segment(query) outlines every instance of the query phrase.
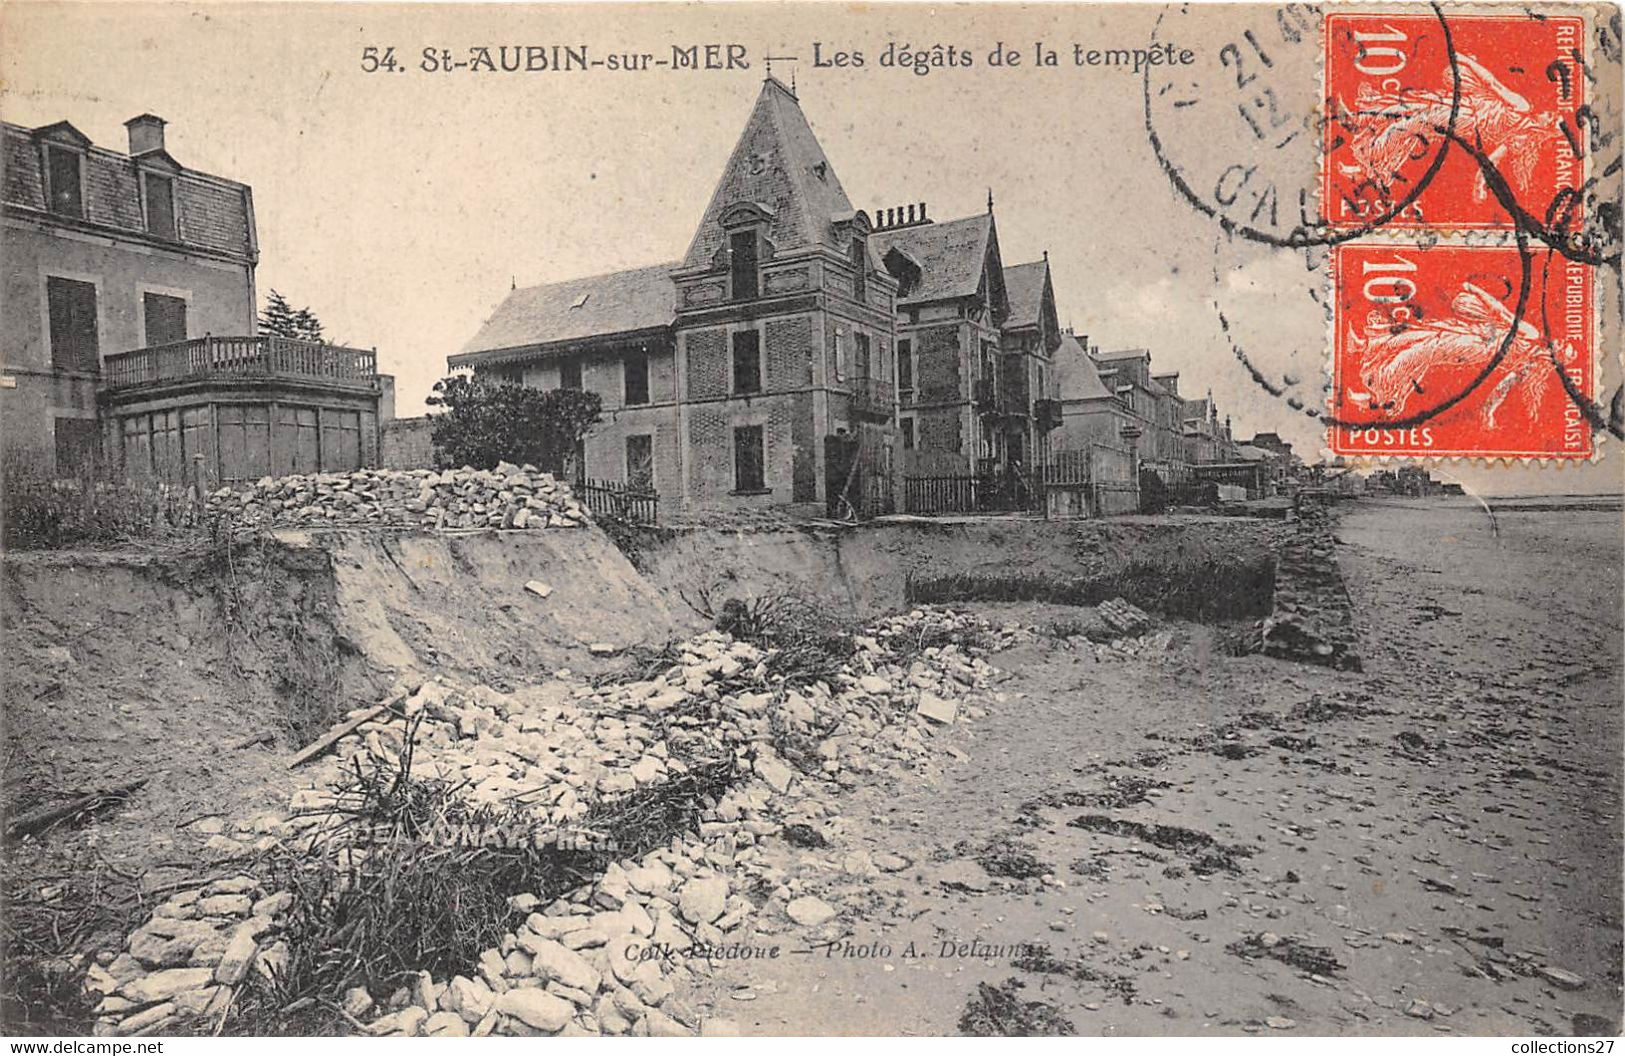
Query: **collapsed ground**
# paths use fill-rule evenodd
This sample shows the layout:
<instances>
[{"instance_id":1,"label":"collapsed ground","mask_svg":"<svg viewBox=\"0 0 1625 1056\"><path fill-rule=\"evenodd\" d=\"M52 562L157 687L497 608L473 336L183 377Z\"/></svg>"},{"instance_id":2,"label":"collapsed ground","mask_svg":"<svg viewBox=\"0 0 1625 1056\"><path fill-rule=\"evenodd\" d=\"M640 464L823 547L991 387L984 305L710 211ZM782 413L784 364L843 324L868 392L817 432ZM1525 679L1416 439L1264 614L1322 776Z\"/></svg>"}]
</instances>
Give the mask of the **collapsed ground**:
<instances>
[{"instance_id":1,"label":"collapsed ground","mask_svg":"<svg viewBox=\"0 0 1625 1056\"><path fill-rule=\"evenodd\" d=\"M1361 674L1244 654L1257 611L1211 625L1165 618L1154 632L1107 647L1088 640L1093 606L976 602L962 648L992 650L956 693L952 724L917 716L918 694L844 763L826 773L816 738L769 730L720 743L745 750L727 791L687 836L634 867L668 875L648 892L590 860L576 902L516 907L497 937L503 968L472 963L366 996L332 1022L397 1032L505 1030L618 1032L1061 1033L1337 1032L1598 1033L1619 1020L1619 606L1593 575L1547 553L1618 563L1612 528L1570 524L1561 546L1505 514L1493 536L1474 510L1364 507L1344 518L1335 555L1353 600L1359 642L1307 643L1364 661ZM134 903L126 926L85 938L108 959L166 899L185 920L194 901L236 896L241 920L259 920L271 887L235 892L238 874L275 886L266 854L286 836L288 750L314 734L304 730L182 776L181 789L215 781L236 792L204 815L140 789L124 807L20 850L8 897L81 913L64 854L106 863L121 839L175 840L176 851L84 871ZM536 669L558 658L485 647L473 681L505 696L531 685L625 685L584 648L563 680ZM713 962L668 956L656 982L637 965L595 965L605 928L642 929L639 906L666 945L711 941L734 947ZM132 713L149 737L175 737L155 707L114 710L106 734L116 743ZM977 568L960 589L1023 596L1022 579ZM668 762L642 750L624 768L644 767L623 796L664 783ZM140 1029L177 1022L167 999L121 1007ZM82 672L70 669L28 692L71 699ZM389 609L381 621L417 657L436 635L416 637ZM240 718L192 735L214 746L245 734ZM341 656L331 662L335 684L368 673ZM802 732L823 735L830 711L815 703ZM508 625L487 611L480 638L502 641ZM659 583L658 555L645 555L645 578ZM62 979L82 980L85 964L63 963ZM497 1010L500 986L523 993ZM780 958L740 957L778 944ZM764 774L755 746L773 745Z\"/></svg>"}]
</instances>

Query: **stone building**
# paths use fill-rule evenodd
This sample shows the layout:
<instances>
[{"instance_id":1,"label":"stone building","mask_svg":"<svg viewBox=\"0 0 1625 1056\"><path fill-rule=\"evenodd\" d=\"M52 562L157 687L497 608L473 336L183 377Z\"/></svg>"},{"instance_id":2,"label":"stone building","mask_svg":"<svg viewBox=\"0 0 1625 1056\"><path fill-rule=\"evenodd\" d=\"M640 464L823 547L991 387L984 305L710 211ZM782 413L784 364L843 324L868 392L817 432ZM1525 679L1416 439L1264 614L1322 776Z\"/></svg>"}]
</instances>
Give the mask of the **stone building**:
<instances>
[{"instance_id":1,"label":"stone building","mask_svg":"<svg viewBox=\"0 0 1625 1056\"><path fill-rule=\"evenodd\" d=\"M1063 332L1054 359L1054 380L1060 409L1058 429L1050 439L1054 451L1083 451L1092 445L1126 450L1129 443L1124 431L1140 423L1128 401L1104 383L1100 369L1084 344L1085 340L1068 330Z\"/></svg>"},{"instance_id":2,"label":"stone building","mask_svg":"<svg viewBox=\"0 0 1625 1056\"><path fill-rule=\"evenodd\" d=\"M1001 332L1002 367L999 422L1005 435L1005 455L1014 466L1035 467L1049 463L1049 433L1060 425L1059 405L1055 398L1054 359L1062 339L1047 252L1043 259L1006 268L1004 278L1011 308Z\"/></svg>"},{"instance_id":3,"label":"stone building","mask_svg":"<svg viewBox=\"0 0 1625 1056\"><path fill-rule=\"evenodd\" d=\"M874 240L876 255L898 284L896 328L899 360L900 428L903 468L910 474L968 473L990 465L1004 456L1004 436L998 425L1002 374L1000 336L1010 308L991 200L987 213L944 222L929 220L924 204L880 210Z\"/></svg>"},{"instance_id":4,"label":"stone building","mask_svg":"<svg viewBox=\"0 0 1625 1056\"><path fill-rule=\"evenodd\" d=\"M1166 483L1178 483L1189 479L1189 468L1183 423L1183 401L1177 392L1178 374L1152 374L1150 351L1144 348L1100 353L1090 350L1102 383L1118 397L1140 431L1132 445L1141 467L1156 473Z\"/></svg>"},{"instance_id":5,"label":"stone building","mask_svg":"<svg viewBox=\"0 0 1625 1056\"><path fill-rule=\"evenodd\" d=\"M210 483L297 471L354 468L375 458L381 390L374 352L256 336L255 270L259 257L251 189L240 183L184 167L166 148L164 120L146 113L128 121L128 153L99 147L66 120L35 129L3 125L4 179L0 203L6 247L3 288L7 322L0 336L0 404L6 457L61 477L95 465L118 467L128 474Z\"/></svg>"},{"instance_id":6,"label":"stone building","mask_svg":"<svg viewBox=\"0 0 1625 1056\"><path fill-rule=\"evenodd\" d=\"M1182 428L1186 443L1185 459L1190 465L1227 464L1236 462L1238 445L1233 438L1228 420L1221 420L1210 390L1204 397L1183 400Z\"/></svg>"},{"instance_id":7,"label":"stone building","mask_svg":"<svg viewBox=\"0 0 1625 1056\"><path fill-rule=\"evenodd\" d=\"M854 209L790 88L769 75L684 255L671 263L512 291L449 366L543 387L579 387L600 394L605 413L583 442L581 476L651 486L665 499L690 508L767 505L799 507L806 512L844 512L843 503L870 513L889 510L894 489L896 422L894 354L897 281L882 267L868 216Z\"/></svg>"}]
</instances>

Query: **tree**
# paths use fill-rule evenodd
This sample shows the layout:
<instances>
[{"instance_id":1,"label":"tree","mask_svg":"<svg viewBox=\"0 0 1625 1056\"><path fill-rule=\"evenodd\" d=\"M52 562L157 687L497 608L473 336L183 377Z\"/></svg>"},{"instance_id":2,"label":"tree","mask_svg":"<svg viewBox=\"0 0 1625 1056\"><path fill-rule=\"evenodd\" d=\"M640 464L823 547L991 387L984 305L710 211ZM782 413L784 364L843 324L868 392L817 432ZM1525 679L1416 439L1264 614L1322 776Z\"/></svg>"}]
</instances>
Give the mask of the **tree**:
<instances>
[{"instance_id":1,"label":"tree","mask_svg":"<svg viewBox=\"0 0 1625 1056\"><path fill-rule=\"evenodd\" d=\"M305 307L300 309L295 315L294 324L296 332L294 336L310 342L321 343L323 339L323 327L320 321L309 308Z\"/></svg>"},{"instance_id":2,"label":"tree","mask_svg":"<svg viewBox=\"0 0 1625 1056\"><path fill-rule=\"evenodd\" d=\"M295 337L297 329L297 313L282 294L272 288L269 294L265 308L259 320L260 332L268 336Z\"/></svg>"},{"instance_id":3,"label":"tree","mask_svg":"<svg viewBox=\"0 0 1625 1056\"><path fill-rule=\"evenodd\" d=\"M500 462L529 463L554 474L563 474L574 456L577 444L601 415L601 399L597 394L575 389L542 390L474 375L449 377L437 382L427 404L444 409L443 413L431 415L431 434L434 443L449 464L491 468Z\"/></svg>"},{"instance_id":4,"label":"tree","mask_svg":"<svg viewBox=\"0 0 1625 1056\"><path fill-rule=\"evenodd\" d=\"M259 320L259 330L262 335L299 339L318 343L323 341L323 325L308 306L296 310L280 292L272 289L269 293L265 309Z\"/></svg>"}]
</instances>

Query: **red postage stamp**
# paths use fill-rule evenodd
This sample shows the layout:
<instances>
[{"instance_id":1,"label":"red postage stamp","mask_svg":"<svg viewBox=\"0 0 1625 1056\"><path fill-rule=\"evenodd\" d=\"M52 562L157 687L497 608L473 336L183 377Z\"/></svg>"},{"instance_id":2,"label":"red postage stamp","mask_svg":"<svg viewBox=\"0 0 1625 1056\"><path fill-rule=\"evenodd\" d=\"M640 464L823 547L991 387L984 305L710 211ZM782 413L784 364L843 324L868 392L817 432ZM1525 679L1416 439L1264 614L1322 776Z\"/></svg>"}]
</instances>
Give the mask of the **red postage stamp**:
<instances>
[{"instance_id":1,"label":"red postage stamp","mask_svg":"<svg viewBox=\"0 0 1625 1056\"><path fill-rule=\"evenodd\" d=\"M1550 252L1532 257L1527 294L1521 297L1524 269L1517 247L1350 243L1335 248L1333 260L1333 374L1331 448L1335 454L1362 456L1584 459L1593 455L1593 432L1576 396L1589 403L1595 391L1592 268Z\"/></svg>"},{"instance_id":2,"label":"red postage stamp","mask_svg":"<svg viewBox=\"0 0 1625 1056\"><path fill-rule=\"evenodd\" d=\"M1513 219L1483 171L1487 160L1524 213L1544 221L1550 209L1573 217L1584 178L1581 170L1587 119L1583 21L1575 17L1451 16L1370 13L1327 15L1325 22L1324 82L1326 113L1323 144L1322 209L1330 226L1343 230L1365 226L1462 230L1511 227Z\"/></svg>"}]
</instances>

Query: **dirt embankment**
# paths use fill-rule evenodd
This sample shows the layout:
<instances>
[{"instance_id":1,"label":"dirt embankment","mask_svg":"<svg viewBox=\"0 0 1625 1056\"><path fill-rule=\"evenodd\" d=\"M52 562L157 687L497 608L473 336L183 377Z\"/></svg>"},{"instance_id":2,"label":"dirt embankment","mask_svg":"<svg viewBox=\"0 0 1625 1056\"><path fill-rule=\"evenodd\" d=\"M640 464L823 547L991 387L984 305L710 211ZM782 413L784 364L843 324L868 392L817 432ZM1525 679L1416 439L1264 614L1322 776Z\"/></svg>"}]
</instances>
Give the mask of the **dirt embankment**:
<instances>
[{"instance_id":1,"label":"dirt embankment","mask_svg":"<svg viewBox=\"0 0 1625 1056\"><path fill-rule=\"evenodd\" d=\"M82 827L59 827L46 837L7 848L6 899L16 921L31 912L44 929L90 942L103 930L113 933L163 885L194 874L221 815L246 819L286 804L288 756L354 707L376 702L403 673L424 669L498 686L543 677L561 667L590 672L608 662L591 654L591 643L664 642L673 632L665 604L601 532L572 531L396 535L355 531L273 533L229 546L9 554L4 562L3 628L6 640L4 809L7 817L78 794L146 780L125 805ZM6 936L14 947L31 939L13 930ZM47 952L82 945L49 941Z\"/></svg>"},{"instance_id":2,"label":"dirt embankment","mask_svg":"<svg viewBox=\"0 0 1625 1056\"><path fill-rule=\"evenodd\" d=\"M638 544L640 566L679 619L692 625L715 598L770 595L794 588L864 619L923 602L1013 600L1092 604L1119 595L1156 612L1216 619L1260 616L1269 612L1276 549L1291 530L1285 523L1194 516L1170 518L1123 518L1106 521L1053 521L1024 519L900 520L843 528L786 528L778 530L692 529L643 538Z\"/></svg>"}]
</instances>

